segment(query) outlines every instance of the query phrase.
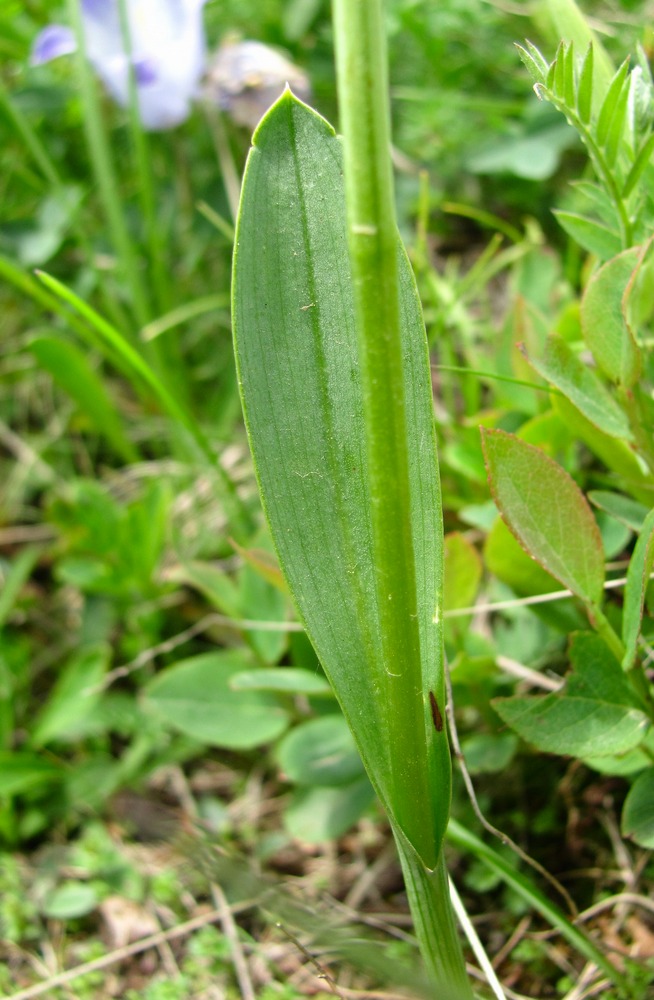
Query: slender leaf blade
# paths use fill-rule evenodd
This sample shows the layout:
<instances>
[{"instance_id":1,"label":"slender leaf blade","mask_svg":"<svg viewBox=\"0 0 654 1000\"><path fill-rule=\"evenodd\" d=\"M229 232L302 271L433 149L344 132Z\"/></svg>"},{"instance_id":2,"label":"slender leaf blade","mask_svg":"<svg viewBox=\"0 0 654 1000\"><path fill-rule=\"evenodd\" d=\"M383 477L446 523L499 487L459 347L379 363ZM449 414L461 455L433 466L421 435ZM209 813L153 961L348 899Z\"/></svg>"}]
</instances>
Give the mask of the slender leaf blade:
<instances>
[{"instance_id":1,"label":"slender leaf blade","mask_svg":"<svg viewBox=\"0 0 654 1000\"><path fill-rule=\"evenodd\" d=\"M638 639L647 589L654 564L654 510L651 510L645 519L629 564L624 595L622 636L625 647L625 655L623 661L623 668L628 669L632 667L636 657Z\"/></svg>"},{"instance_id":2,"label":"slender leaf blade","mask_svg":"<svg viewBox=\"0 0 654 1000\"><path fill-rule=\"evenodd\" d=\"M449 763L444 733L432 723L429 691L442 698L442 668L439 596L442 585L442 550L438 527L441 517L426 340L413 275L398 241L407 417L410 429L410 483L421 652L426 669L421 692L408 685L399 664L384 662L380 642L362 401L347 238L341 145L328 123L287 93L263 119L255 135L244 182L235 253L233 298L236 359L245 417L263 502L282 567L306 628L357 738L362 757L385 806L398 824L413 824L417 809L432 829L428 863L434 864L447 817L442 804L449 796ZM398 700L415 713L416 724L398 728ZM391 789L397 791L401 759L405 792L391 807ZM444 798L431 794L436 786Z\"/></svg>"},{"instance_id":3,"label":"slender leaf blade","mask_svg":"<svg viewBox=\"0 0 654 1000\"><path fill-rule=\"evenodd\" d=\"M534 370L557 388L598 428L613 437L631 440L632 436L627 416L611 394L593 371L578 358L562 338L553 335L548 337L542 359L529 357L529 361Z\"/></svg>"},{"instance_id":4,"label":"slender leaf blade","mask_svg":"<svg viewBox=\"0 0 654 1000\"><path fill-rule=\"evenodd\" d=\"M590 121L592 110L593 84L593 71L594 59L592 42L588 47L580 69L577 91L577 111L582 122L586 124Z\"/></svg>"},{"instance_id":5,"label":"slender leaf blade","mask_svg":"<svg viewBox=\"0 0 654 1000\"><path fill-rule=\"evenodd\" d=\"M617 232L595 220L577 213L557 209L552 211L565 232L589 252L597 255L603 261L607 260L619 253L622 248L621 238Z\"/></svg>"}]
</instances>

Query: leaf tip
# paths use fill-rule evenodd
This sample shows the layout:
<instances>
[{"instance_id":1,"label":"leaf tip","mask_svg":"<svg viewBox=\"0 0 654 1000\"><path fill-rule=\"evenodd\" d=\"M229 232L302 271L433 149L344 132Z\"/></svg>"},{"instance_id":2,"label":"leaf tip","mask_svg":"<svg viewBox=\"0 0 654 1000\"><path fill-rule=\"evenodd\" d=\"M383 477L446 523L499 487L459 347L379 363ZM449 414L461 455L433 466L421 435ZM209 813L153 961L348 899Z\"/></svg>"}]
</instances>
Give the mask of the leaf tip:
<instances>
[{"instance_id":1,"label":"leaf tip","mask_svg":"<svg viewBox=\"0 0 654 1000\"><path fill-rule=\"evenodd\" d=\"M259 148L265 145L267 137L273 131L273 123L277 122L281 115L285 114L289 122L303 118L307 121L310 117L332 136L336 134L332 126L314 109L299 98L292 90L288 82L287 82L283 92L262 117L252 136L252 146Z\"/></svg>"}]
</instances>

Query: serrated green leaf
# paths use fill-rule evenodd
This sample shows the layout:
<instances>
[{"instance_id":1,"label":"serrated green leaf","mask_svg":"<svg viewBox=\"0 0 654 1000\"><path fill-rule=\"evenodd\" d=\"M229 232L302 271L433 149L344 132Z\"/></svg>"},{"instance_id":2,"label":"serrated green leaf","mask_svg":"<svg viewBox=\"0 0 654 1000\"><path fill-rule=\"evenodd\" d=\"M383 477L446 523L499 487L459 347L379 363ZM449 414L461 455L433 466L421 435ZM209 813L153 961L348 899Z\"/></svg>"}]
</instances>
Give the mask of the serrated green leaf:
<instances>
[{"instance_id":1,"label":"serrated green leaf","mask_svg":"<svg viewBox=\"0 0 654 1000\"><path fill-rule=\"evenodd\" d=\"M177 730L207 744L237 750L251 749L276 739L287 728L289 717L274 694L262 691L234 691L231 687L231 677L255 666L245 650L232 650L200 655L179 662L159 673L144 689L145 704L155 710Z\"/></svg>"},{"instance_id":2,"label":"serrated green leaf","mask_svg":"<svg viewBox=\"0 0 654 1000\"><path fill-rule=\"evenodd\" d=\"M243 185L234 263L234 322L237 365L245 416L264 506L283 569L311 639L358 740L369 774L395 822L413 832L436 856L448 813L443 807L450 781L446 737L432 723L428 691L442 692L441 630L434 622L442 580L442 553L436 526L441 518L426 337L410 264L398 242L406 401L410 433L409 468L421 657L428 671L419 684L396 664L383 662L372 538L371 503L347 233L341 145L328 123L287 93L270 111L256 131Z\"/></svg>"},{"instance_id":3,"label":"serrated green leaf","mask_svg":"<svg viewBox=\"0 0 654 1000\"><path fill-rule=\"evenodd\" d=\"M311 786L337 786L349 783L363 774L363 765L347 722L340 713L310 720L294 728L279 744L276 755L281 770L290 781Z\"/></svg>"},{"instance_id":4,"label":"serrated green leaf","mask_svg":"<svg viewBox=\"0 0 654 1000\"><path fill-rule=\"evenodd\" d=\"M509 528L527 551L550 573L588 604L598 605L601 601L604 578L604 566L601 536L592 512L577 485L567 473L540 450L503 431L490 431L482 428L482 440L492 494Z\"/></svg>"},{"instance_id":5,"label":"serrated green leaf","mask_svg":"<svg viewBox=\"0 0 654 1000\"><path fill-rule=\"evenodd\" d=\"M553 335L548 338L542 359L529 357L529 361L534 370L558 389L597 427L608 435L630 441L632 437L628 420L623 410L593 371L578 358L562 338Z\"/></svg>"},{"instance_id":6,"label":"serrated green leaf","mask_svg":"<svg viewBox=\"0 0 654 1000\"><path fill-rule=\"evenodd\" d=\"M588 284L582 299L580 315L583 336L598 365L607 376L629 388L639 379L642 364L641 355L625 318L625 294L640 260L641 248L635 247L614 257L595 273Z\"/></svg>"},{"instance_id":7,"label":"serrated green leaf","mask_svg":"<svg viewBox=\"0 0 654 1000\"><path fill-rule=\"evenodd\" d=\"M623 836L632 838L635 842L648 849L654 849L654 767L649 767L636 779L627 796L623 808L621 826Z\"/></svg>"},{"instance_id":8,"label":"serrated green leaf","mask_svg":"<svg viewBox=\"0 0 654 1000\"><path fill-rule=\"evenodd\" d=\"M588 47L580 69L579 78L577 89L577 109L580 119L584 124L588 124L592 114L593 86L594 52L592 42Z\"/></svg>"},{"instance_id":9,"label":"serrated green leaf","mask_svg":"<svg viewBox=\"0 0 654 1000\"><path fill-rule=\"evenodd\" d=\"M622 635L625 648L625 653L622 666L626 670L630 669L635 661L646 592L654 564L654 511L652 509L645 519L628 567L627 578L624 594Z\"/></svg>"},{"instance_id":10,"label":"serrated green leaf","mask_svg":"<svg viewBox=\"0 0 654 1000\"><path fill-rule=\"evenodd\" d=\"M621 252L622 246L619 234L605 225L588 217L575 213L558 209L554 209L553 213L564 230L584 249L591 253L596 254L603 262Z\"/></svg>"},{"instance_id":11,"label":"serrated green leaf","mask_svg":"<svg viewBox=\"0 0 654 1000\"><path fill-rule=\"evenodd\" d=\"M616 72L607 91L601 106L595 128L596 140L600 146L604 146L608 138L610 126L617 108L618 108L623 87L627 75L629 62L625 60Z\"/></svg>"},{"instance_id":12,"label":"serrated green leaf","mask_svg":"<svg viewBox=\"0 0 654 1000\"><path fill-rule=\"evenodd\" d=\"M636 747L644 738L649 722L645 713L641 711L618 663L600 638L589 633L580 633L573 638L570 655L574 670L562 692L542 697L495 699L492 704L500 717L528 742L547 752L582 757L595 757L624 753Z\"/></svg>"}]
</instances>

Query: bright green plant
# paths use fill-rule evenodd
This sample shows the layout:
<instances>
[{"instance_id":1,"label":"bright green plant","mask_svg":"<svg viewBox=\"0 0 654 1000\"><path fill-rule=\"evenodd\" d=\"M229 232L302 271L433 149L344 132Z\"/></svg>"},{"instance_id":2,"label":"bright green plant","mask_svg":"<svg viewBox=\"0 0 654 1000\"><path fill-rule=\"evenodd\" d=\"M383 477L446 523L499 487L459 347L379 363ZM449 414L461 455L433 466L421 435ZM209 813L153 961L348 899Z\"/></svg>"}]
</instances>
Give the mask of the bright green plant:
<instances>
[{"instance_id":1,"label":"bright green plant","mask_svg":"<svg viewBox=\"0 0 654 1000\"><path fill-rule=\"evenodd\" d=\"M555 694L495 700L494 705L505 722L540 750L578 757L601 772L628 775L634 780L622 814L623 833L647 848L654 845L653 752L654 697L647 671L651 625L651 579L654 562L654 443L652 432L651 291L653 205L651 200L654 94L649 68L641 57L631 74L625 61L605 88L597 84L592 46L581 61L575 59L573 45L562 45L550 66L532 44L520 52L535 80L537 92L564 113L585 142L598 181L575 186L593 206L594 215L556 213L566 231L600 259L583 292L576 322L546 338L539 352L523 350L532 369L552 387L552 408L608 468L610 489L589 490L588 499L608 518L629 530L620 547L635 533L637 537L628 566L621 613L605 592L605 553L602 537L588 501L570 475L539 449L504 431L482 430L483 446L493 497L508 527L527 552L581 601L595 634L576 632L569 648L571 672L564 688ZM593 366L580 357L582 350L592 354Z\"/></svg>"},{"instance_id":2,"label":"bright green plant","mask_svg":"<svg viewBox=\"0 0 654 1000\"><path fill-rule=\"evenodd\" d=\"M454 927L441 847L449 813L450 764L445 730L442 646L442 531L426 339L413 279L395 226L390 165L384 31L379 2L336 3L334 15L344 148L326 122L287 93L257 128L244 180L234 263L234 317L237 364L244 406L262 497L282 566L307 629L351 727L367 770L393 825L419 939L436 984L452 998L471 996Z\"/></svg>"}]
</instances>

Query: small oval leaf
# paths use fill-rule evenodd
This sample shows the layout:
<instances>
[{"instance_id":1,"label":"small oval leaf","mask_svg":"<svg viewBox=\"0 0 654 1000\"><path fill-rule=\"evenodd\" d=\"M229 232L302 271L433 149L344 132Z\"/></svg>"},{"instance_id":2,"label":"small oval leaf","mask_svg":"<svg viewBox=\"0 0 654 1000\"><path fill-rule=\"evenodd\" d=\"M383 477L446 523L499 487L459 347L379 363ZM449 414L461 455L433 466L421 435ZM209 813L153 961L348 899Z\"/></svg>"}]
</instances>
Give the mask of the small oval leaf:
<instances>
[{"instance_id":1,"label":"small oval leaf","mask_svg":"<svg viewBox=\"0 0 654 1000\"><path fill-rule=\"evenodd\" d=\"M634 247L614 257L601 267L591 279L582 298L580 314L583 336L599 366L607 377L629 387L638 379L641 368L641 356L624 316L623 299L628 285L638 265L642 252L640 247Z\"/></svg>"},{"instance_id":2,"label":"small oval leaf","mask_svg":"<svg viewBox=\"0 0 654 1000\"><path fill-rule=\"evenodd\" d=\"M160 713L173 727L199 741L211 745L237 750L252 749L277 738L287 727L289 718L273 694L259 691L232 691L230 684L232 677L253 666L252 660L242 651L235 650L199 655L177 663L156 676L145 689L146 702Z\"/></svg>"},{"instance_id":3,"label":"small oval leaf","mask_svg":"<svg viewBox=\"0 0 654 1000\"><path fill-rule=\"evenodd\" d=\"M601 535L589 506L578 487L569 475L539 449L520 441L516 436L498 430L494 431L482 428L482 441L493 497L509 528L530 555L574 593L587 603L597 605L601 601L604 578L604 565Z\"/></svg>"}]
</instances>

